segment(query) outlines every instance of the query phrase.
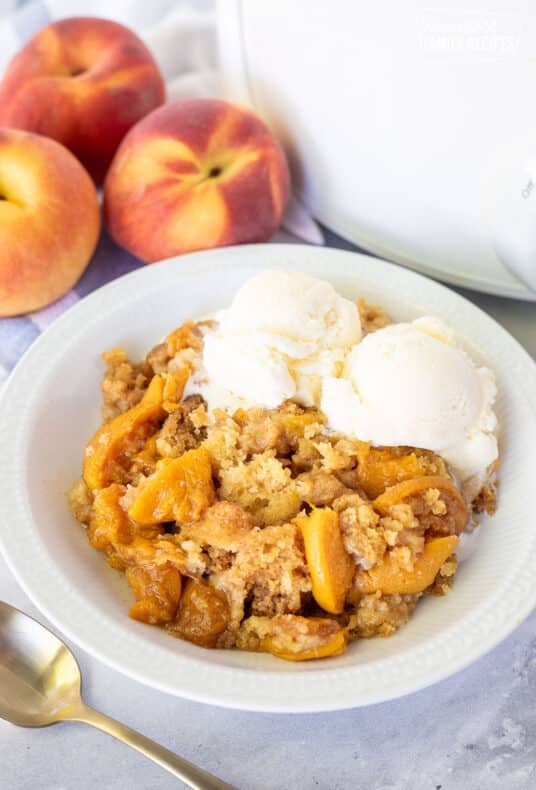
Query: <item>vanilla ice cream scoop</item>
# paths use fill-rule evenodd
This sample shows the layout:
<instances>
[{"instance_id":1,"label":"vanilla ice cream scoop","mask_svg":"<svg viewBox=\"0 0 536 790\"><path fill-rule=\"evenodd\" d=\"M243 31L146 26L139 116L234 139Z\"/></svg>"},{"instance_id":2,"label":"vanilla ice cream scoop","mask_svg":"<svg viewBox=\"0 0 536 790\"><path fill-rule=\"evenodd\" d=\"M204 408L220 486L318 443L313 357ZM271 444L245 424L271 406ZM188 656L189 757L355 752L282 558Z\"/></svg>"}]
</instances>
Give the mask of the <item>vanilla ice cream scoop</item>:
<instances>
[{"instance_id":1,"label":"vanilla ice cream scoop","mask_svg":"<svg viewBox=\"0 0 536 790\"><path fill-rule=\"evenodd\" d=\"M261 406L275 408L288 398L307 406L319 405L323 378L327 376L338 376L342 370L346 353L362 338L359 313L355 303L340 296L328 282L298 273L274 270L262 272L245 283L236 294L230 307L217 315L218 328L204 337L203 370L193 382L211 407Z\"/></svg>"},{"instance_id":2,"label":"vanilla ice cream scoop","mask_svg":"<svg viewBox=\"0 0 536 790\"><path fill-rule=\"evenodd\" d=\"M218 314L215 328L205 333L202 362L191 375L185 393L201 392L210 407L231 410L256 406L275 408L288 399L306 406L319 406L327 417L327 428L377 445L418 447L440 453L462 482L479 474L484 479L487 469L498 457L496 417L493 408L496 392L493 374L486 368L476 366L457 341L454 332L437 317L422 317L411 323L394 324L362 337L359 313L355 303L340 296L330 283L298 273L276 270L262 272L245 283L237 292L229 308Z\"/></svg>"},{"instance_id":3,"label":"vanilla ice cream scoop","mask_svg":"<svg viewBox=\"0 0 536 790\"><path fill-rule=\"evenodd\" d=\"M355 303L339 295L329 282L300 273L277 270L267 270L250 279L237 292L229 309L221 314L220 328L222 333L239 334L258 332L273 334L289 340L320 345L324 348L335 348L348 347L358 342L361 336L360 318Z\"/></svg>"},{"instance_id":4,"label":"vanilla ice cream scoop","mask_svg":"<svg viewBox=\"0 0 536 790\"><path fill-rule=\"evenodd\" d=\"M496 391L493 375L488 369L475 366L465 351L456 344L452 331L437 319L422 318L413 323L394 324L370 334L348 354L341 378L328 378L324 381L321 405L333 430L379 445L394 446L406 445L431 450L442 455L462 479L481 473L497 458L496 419L493 409Z\"/></svg>"}]
</instances>

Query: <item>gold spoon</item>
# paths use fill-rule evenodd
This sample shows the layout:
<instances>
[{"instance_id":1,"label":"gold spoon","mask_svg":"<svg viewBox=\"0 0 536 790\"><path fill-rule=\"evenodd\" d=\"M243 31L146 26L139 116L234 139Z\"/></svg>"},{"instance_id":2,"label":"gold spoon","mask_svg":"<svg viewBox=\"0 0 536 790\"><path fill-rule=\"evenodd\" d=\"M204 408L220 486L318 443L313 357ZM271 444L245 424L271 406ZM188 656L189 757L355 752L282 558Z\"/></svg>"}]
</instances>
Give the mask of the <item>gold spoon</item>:
<instances>
[{"instance_id":1,"label":"gold spoon","mask_svg":"<svg viewBox=\"0 0 536 790\"><path fill-rule=\"evenodd\" d=\"M233 790L232 786L222 781L128 727L87 706L81 698L81 675L77 661L66 645L49 630L32 618L4 602L0 602L0 717L16 725L27 727L42 727L68 720L87 723L107 733L140 752L177 777L193 790Z\"/></svg>"}]
</instances>

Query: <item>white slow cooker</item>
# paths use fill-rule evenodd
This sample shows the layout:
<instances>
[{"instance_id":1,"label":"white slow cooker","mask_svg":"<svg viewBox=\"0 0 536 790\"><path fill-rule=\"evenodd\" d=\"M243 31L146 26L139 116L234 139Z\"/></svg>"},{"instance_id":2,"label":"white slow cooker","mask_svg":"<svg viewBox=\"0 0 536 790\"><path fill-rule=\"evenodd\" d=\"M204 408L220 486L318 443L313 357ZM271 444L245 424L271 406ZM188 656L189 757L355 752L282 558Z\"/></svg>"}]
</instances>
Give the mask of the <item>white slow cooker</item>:
<instances>
[{"instance_id":1,"label":"white slow cooker","mask_svg":"<svg viewBox=\"0 0 536 790\"><path fill-rule=\"evenodd\" d=\"M317 219L344 237L373 252L452 283L493 293L536 301L536 8L531 0L461 0L408 0L399 4L394 0L219 0L219 35L222 66L228 97L250 105L270 123L289 153L296 192Z\"/></svg>"}]
</instances>

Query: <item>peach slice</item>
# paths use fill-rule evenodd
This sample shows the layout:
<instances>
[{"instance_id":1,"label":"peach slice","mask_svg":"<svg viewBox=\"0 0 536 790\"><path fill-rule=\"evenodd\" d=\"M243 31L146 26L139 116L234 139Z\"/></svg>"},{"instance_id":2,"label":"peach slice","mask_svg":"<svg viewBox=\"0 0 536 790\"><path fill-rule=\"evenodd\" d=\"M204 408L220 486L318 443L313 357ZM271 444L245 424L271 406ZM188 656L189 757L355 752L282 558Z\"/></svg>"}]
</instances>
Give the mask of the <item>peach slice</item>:
<instances>
[{"instance_id":1,"label":"peach slice","mask_svg":"<svg viewBox=\"0 0 536 790\"><path fill-rule=\"evenodd\" d=\"M98 490L94 498L93 513L87 531L87 536L90 543L94 548L105 553L110 563L116 567L122 567L129 556L135 556L137 548L141 545L145 545L145 539L152 539L158 536L164 531L160 525L152 525L148 527L141 527L133 522L121 505L121 500L125 493L125 486L114 483L108 487Z\"/></svg>"},{"instance_id":2,"label":"peach slice","mask_svg":"<svg viewBox=\"0 0 536 790\"><path fill-rule=\"evenodd\" d=\"M307 428L313 425L324 422L325 419L320 412L312 411L299 414L282 413L280 420L287 435L291 441L301 438L305 435Z\"/></svg>"},{"instance_id":3,"label":"peach slice","mask_svg":"<svg viewBox=\"0 0 536 790\"><path fill-rule=\"evenodd\" d=\"M153 471L156 464L158 456L157 445L158 434L154 434L148 438L140 452L133 456L133 461L138 467L142 469L145 474L149 474Z\"/></svg>"},{"instance_id":4,"label":"peach slice","mask_svg":"<svg viewBox=\"0 0 536 790\"><path fill-rule=\"evenodd\" d=\"M163 408L167 413L171 413L179 408L183 393L190 374L190 367L187 365L173 373L164 375L163 400Z\"/></svg>"},{"instance_id":5,"label":"peach slice","mask_svg":"<svg viewBox=\"0 0 536 790\"><path fill-rule=\"evenodd\" d=\"M166 337L165 341L168 356L172 359L178 351L188 348L200 349L202 346L202 340L196 322L192 321L187 321L175 329Z\"/></svg>"},{"instance_id":6,"label":"peach slice","mask_svg":"<svg viewBox=\"0 0 536 790\"><path fill-rule=\"evenodd\" d=\"M459 534L464 530L468 519L467 506L461 494L452 481L445 477L433 475L420 477L401 482L387 490L375 499L374 506L381 514L388 515L391 507L400 504L411 504L415 515L426 529L436 534ZM427 492L434 489L439 491L440 499L444 502L446 509L435 514L433 504L429 506L426 499Z\"/></svg>"},{"instance_id":7,"label":"peach slice","mask_svg":"<svg viewBox=\"0 0 536 790\"><path fill-rule=\"evenodd\" d=\"M417 558L411 571L402 569L392 561L391 555L388 551L382 561L368 571L363 571L356 576L356 590L360 593L367 594L379 591L386 595L397 594L416 594L422 592L433 583L442 565L454 551L458 542L458 538L452 535L447 537L434 538L426 542L422 555Z\"/></svg>"},{"instance_id":8,"label":"peach slice","mask_svg":"<svg viewBox=\"0 0 536 790\"><path fill-rule=\"evenodd\" d=\"M160 462L156 471L147 481L128 511L130 518L141 524L152 524L169 521L188 522L199 520L202 514L214 501L214 489L210 456L206 449L202 447L188 451L176 459L164 459Z\"/></svg>"},{"instance_id":9,"label":"peach slice","mask_svg":"<svg viewBox=\"0 0 536 790\"><path fill-rule=\"evenodd\" d=\"M346 649L347 641L346 633L336 621L327 618L313 617L304 617L296 615L279 615L270 620L268 633L260 639L259 650L263 652L268 652L282 659L290 661L305 661L339 655Z\"/></svg>"},{"instance_id":10,"label":"peach slice","mask_svg":"<svg viewBox=\"0 0 536 790\"><path fill-rule=\"evenodd\" d=\"M132 541L133 535L132 525L126 513L121 507L119 501L125 492L124 486L114 483L106 488L99 490L95 497L92 517L87 532L89 542L94 548L107 554L112 554L116 546L120 544L128 544Z\"/></svg>"},{"instance_id":11,"label":"peach slice","mask_svg":"<svg viewBox=\"0 0 536 790\"><path fill-rule=\"evenodd\" d=\"M127 580L134 592L137 602L129 609L129 616L133 619L150 624L164 624L173 620L177 612L181 595L182 585L181 575L178 570L169 564L157 564L145 566L136 566L128 568L126 572Z\"/></svg>"},{"instance_id":12,"label":"peach slice","mask_svg":"<svg viewBox=\"0 0 536 790\"><path fill-rule=\"evenodd\" d=\"M88 487L92 490L103 488L111 482L114 474L114 465L123 451L127 443L140 428L146 424L163 416L162 400L163 394L163 379L159 376L154 376L149 385L141 401L135 406L99 428L86 447L83 471L83 477Z\"/></svg>"},{"instance_id":13,"label":"peach slice","mask_svg":"<svg viewBox=\"0 0 536 790\"><path fill-rule=\"evenodd\" d=\"M230 611L226 595L203 581L188 579L180 604L176 621L167 628L169 632L181 638L207 648L215 648L218 637L226 630L230 617Z\"/></svg>"},{"instance_id":14,"label":"peach slice","mask_svg":"<svg viewBox=\"0 0 536 790\"><path fill-rule=\"evenodd\" d=\"M337 513L327 508L319 508L312 511L310 515L299 515L295 520L303 535L307 564L311 575L313 596L320 607L331 614L339 614L343 611L346 594L352 580L355 569L355 565L344 548Z\"/></svg>"},{"instance_id":15,"label":"peach slice","mask_svg":"<svg viewBox=\"0 0 536 790\"><path fill-rule=\"evenodd\" d=\"M376 448L364 443L359 448L357 454L358 464L356 472L359 484L368 497L375 498L382 494L387 489L403 481L426 476L431 465L424 456L420 456L413 452L408 452L402 455L394 452L392 448Z\"/></svg>"}]
</instances>

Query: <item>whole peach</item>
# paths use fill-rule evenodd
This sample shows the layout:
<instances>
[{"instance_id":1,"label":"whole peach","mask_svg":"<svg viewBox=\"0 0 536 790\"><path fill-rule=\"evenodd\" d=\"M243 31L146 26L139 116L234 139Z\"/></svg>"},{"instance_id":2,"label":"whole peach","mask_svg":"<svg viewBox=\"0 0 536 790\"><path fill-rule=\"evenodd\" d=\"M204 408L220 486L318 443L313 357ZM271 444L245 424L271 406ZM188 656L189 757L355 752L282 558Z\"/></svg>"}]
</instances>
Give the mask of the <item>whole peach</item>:
<instances>
[{"instance_id":1,"label":"whole peach","mask_svg":"<svg viewBox=\"0 0 536 790\"><path fill-rule=\"evenodd\" d=\"M0 317L11 316L38 309L60 297L74 285L90 260L98 240L100 228L100 215L96 189L89 175L76 158L60 144L46 137L13 129L0 129L0 280Z\"/></svg>"},{"instance_id":2,"label":"whole peach","mask_svg":"<svg viewBox=\"0 0 536 790\"><path fill-rule=\"evenodd\" d=\"M105 220L112 235L119 244L146 262L153 262L182 253L219 246L268 240L280 224L289 193L289 171L283 151L265 124L251 112L223 100L198 98L182 100L165 105L149 114L126 135L118 150L105 180L104 191Z\"/></svg>"},{"instance_id":3,"label":"whole peach","mask_svg":"<svg viewBox=\"0 0 536 790\"><path fill-rule=\"evenodd\" d=\"M10 62L0 87L0 125L23 129L51 137L68 147L84 165L97 183L101 182L120 141L133 124L164 101L165 89L161 74L149 51L138 37L126 27L108 20L89 17L73 17L54 22L37 33Z\"/></svg>"}]
</instances>

